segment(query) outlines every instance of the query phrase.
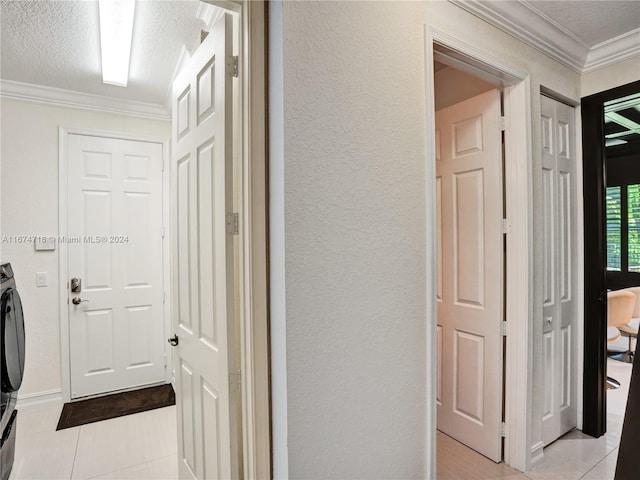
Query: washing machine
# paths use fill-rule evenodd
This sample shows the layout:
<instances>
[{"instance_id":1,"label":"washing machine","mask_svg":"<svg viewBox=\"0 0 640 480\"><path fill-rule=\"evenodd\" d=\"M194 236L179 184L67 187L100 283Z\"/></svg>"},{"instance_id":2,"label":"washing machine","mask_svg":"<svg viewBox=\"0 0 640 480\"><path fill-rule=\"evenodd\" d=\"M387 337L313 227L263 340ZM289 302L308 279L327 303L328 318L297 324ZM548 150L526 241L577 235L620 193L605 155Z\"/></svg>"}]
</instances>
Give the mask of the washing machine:
<instances>
[{"instance_id":1,"label":"washing machine","mask_svg":"<svg viewBox=\"0 0 640 480\"><path fill-rule=\"evenodd\" d=\"M0 430L2 434L0 449L0 468L2 480L7 480L13 465L18 411L16 410L17 392L22 382L25 358L25 338L23 312L20 297L16 288L13 272L10 263L0 265L0 296L1 344L0 389Z\"/></svg>"}]
</instances>

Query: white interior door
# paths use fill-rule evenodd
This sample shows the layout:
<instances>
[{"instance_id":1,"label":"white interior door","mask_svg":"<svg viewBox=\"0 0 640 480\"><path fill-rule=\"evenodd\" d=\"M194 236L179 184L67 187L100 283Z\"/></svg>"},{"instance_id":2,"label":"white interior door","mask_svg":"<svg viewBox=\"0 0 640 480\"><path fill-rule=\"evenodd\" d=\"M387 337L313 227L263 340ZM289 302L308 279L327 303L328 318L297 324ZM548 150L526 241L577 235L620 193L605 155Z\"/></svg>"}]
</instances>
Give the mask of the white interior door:
<instances>
[{"instance_id":1,"label":"white interior door","mask_svg":"<svg viewBox=\"0 0 640 480\"><path fill-rule=\"evenodd\" d=\"M577 258L575 242L576 221L575 128L574 111L571 107L541 95L541 122L543 162L542 178L544 243L543 290L543 387L543 442L547 445L577 425L576 311L575 290Z\"/></svg>"},{"instance_id":2,"label":"white interior door","mask_svg":"<svg viewBox=\"0 0 640 480\"><path fill-rule=\"evenodd\" d=\"M232 18L226 13L216 24L174 83L173 91L172 216L172 258L173 324L178 342L173 358L177 403L179 447L179 469L181 478L218 479L238 478L239 464L238 432L239 418L238 397L234 383L236 369L233 273L233 237L226 229L226 215L232 212L232 148L231 133L233 80L232 73Z\"/></svg>"},{"instance_id":3,"label":"white interior door","mask_svg":"<svg viewBox=\"0 0 640 480\"><path fill-rule=\"evenodd\" d=\"M503 211L502 150L500 120L500 91L493 90L436 112L436 177L438 237L438 315L438 350L437 421L438 429L495 461L501 461L501 438L503 374L503 340L501 329L503 314L503 242L502 225Z\"/></svg>"},{"instance_id":4,"label":"white interior door","mask_svg":"<svg viewBox=\"0 0 640 480\"><path fill-rule=\"evenodd\" d=\"M165 344L163 307L162 220L162 144L83 135L69 134L68 139L68 197L67 202L68 236L68 277L80 279L79 291L71 291L70 284L68 306L70 346L71 397L75 398L161 382L165 379Z\"/></svg>"}]
</instances>

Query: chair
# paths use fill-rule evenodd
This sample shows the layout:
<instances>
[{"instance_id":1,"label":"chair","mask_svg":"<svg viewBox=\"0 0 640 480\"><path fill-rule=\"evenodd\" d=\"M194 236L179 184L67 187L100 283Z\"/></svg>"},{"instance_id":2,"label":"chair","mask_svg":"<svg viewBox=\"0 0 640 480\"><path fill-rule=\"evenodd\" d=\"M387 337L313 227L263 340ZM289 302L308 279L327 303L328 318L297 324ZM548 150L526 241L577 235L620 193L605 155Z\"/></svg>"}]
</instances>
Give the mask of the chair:
<instances>
[{"instance_id":1,"label":"chair","mask_svg":"<svg viewBox=\"0 0 640 480\"><path fill-rule=\"evenodd\" d=\"M608 344L615 343L621 336L619 328L627 324L632 319L636 301L636 295L630 291L626 290L618 290L616 291L609 291L607 295L607 323L608 327L607 336L607 340ZM613 388L618 388L620 385L619 381L607 376L607 383Z\"/></svg>"},{"instance_id":2,"label":"chair","mask_svg":"<svg viewBox=\"0 0 640 480\"><path fill-rule=\"evenodd\" d=\"M636 301L631 321L626 324L619 327L620 332L623 336L627 336L629 341L628 346L628 350L612 358L629 363L633 363L634 354L637 343L638 328L640 324L640 287L631 287L624 290L630 291L636 295ZM635 339L636 344L632 349L632 339Z\"/></svg>"}]
</instances>

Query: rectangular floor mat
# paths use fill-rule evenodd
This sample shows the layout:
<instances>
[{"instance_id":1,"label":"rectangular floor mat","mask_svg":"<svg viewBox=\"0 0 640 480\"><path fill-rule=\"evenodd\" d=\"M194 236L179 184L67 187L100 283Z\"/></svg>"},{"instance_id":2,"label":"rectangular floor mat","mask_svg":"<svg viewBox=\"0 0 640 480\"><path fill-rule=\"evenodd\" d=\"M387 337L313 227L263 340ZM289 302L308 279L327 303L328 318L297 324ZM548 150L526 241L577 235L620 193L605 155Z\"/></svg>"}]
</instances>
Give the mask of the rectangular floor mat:
<instances>
[{"instance_id":1,"label":"rectangular floor mat","mask_svg":"<svg viewBox=\"0 0 640 480\"><path fill-rule=\"evenodd\" d=\"M63 409L56 430L68 428L114 418L121 416L138 413L175 404L175 396L171 384L166 384L137 390L113 394L101 397L78 401L64 404Z\"/></svg>"}]
</instances>

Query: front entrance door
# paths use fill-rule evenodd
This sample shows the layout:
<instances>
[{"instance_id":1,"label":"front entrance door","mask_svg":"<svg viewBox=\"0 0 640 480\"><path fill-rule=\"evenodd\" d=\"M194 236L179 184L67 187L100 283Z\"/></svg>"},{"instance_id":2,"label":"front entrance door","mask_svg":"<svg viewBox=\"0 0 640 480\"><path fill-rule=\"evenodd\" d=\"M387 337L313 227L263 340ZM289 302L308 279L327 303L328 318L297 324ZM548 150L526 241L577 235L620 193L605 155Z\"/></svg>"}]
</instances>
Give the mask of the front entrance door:
<instances>
[{"instance_id":1,"label":"front entrance door","mask_svg":"<svg viewBox=\"0 0 640 480\"><path fill-rule=\"evenodd\" d=\"M503 339L501 331L503 316L503 242L502 225L503 211L502 150L500 120L500 91L493 90L436 112L436 176L438 239L438 354L437 419L438 429L497 462L502 458L501 428L503 404Z\"/></svg>"},{"instance_id":2,"label":"front entrance door","mask_svg":"<svg viewBox=\"0 0 640 480\"><path fill-rule=\"evenodd\" d=\"M230 14L223 14L174 83L173 91L172 212L172 272L174 345L173 365L176 385L179 469L180 478L205 479L239 478L239 405L234 306L233 200L232 97L234 85L232 47L232 20Z\"/></svg>"},{"instance_id":3,"label":"front entrance door","mask_svg":"<svg viewBox=\"0 0 640 480\"><path fill-rule=\"evenodd\" d=\"M68 199L67 203L68 237L60 240L68 243L68 304L71 384L71 397L76 398L165 381L165 354L163 305L162 220L162 190L163 144L84 135L70 134L68 138Z\"/></svg>"}]
</instances>

